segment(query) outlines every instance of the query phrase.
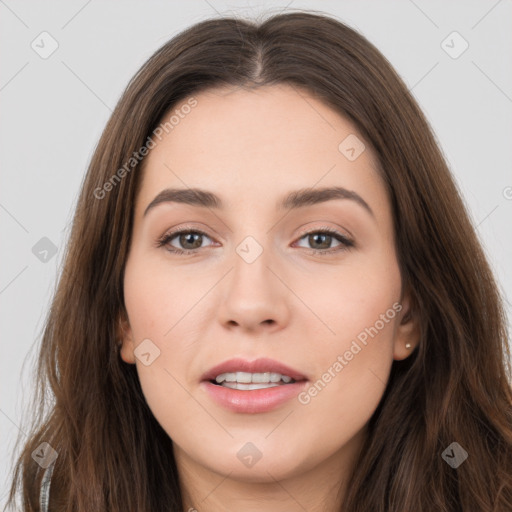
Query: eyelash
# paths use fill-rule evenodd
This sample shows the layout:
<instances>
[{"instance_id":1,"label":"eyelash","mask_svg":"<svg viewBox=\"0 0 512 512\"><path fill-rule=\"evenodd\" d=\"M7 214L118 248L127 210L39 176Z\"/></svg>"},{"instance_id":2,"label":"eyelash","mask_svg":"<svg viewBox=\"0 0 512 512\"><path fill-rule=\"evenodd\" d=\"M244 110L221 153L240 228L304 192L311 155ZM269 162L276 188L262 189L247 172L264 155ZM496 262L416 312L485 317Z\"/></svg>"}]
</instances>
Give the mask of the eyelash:
<instances>
[{"instance_id":1,"label":"eyelash","mask_svg":"<svg viewBox=\"0 0 512 512\"><path fill-rule=\"evenodd\" d=\"M307 236L314 234L324 234L333 236L341 245L337 248L324 250L318 249L309 249L309 253L316 255L323 255L336 253L340 251L344 251L354 246L354 242L342 234L331 228L326 227L302 233L298 240L301 240ZM167 233L157 240L157 249L166 246L166 250L170 252L179 255L185 254L189 255L197 253L201 248L189 250L180 249L172 246L168 246L169 242L178 235L185 234L198 234L210 238L205 232L195 229L183 229Z\"/></svg>"}]
</instances>

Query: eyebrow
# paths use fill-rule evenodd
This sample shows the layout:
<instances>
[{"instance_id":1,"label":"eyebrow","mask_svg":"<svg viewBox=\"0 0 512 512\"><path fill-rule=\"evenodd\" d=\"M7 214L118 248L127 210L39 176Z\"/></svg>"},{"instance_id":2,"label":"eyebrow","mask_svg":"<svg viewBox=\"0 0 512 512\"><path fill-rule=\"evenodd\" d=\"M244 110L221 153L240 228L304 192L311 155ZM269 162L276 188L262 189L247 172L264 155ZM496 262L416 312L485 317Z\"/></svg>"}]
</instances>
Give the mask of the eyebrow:
<instances>
[{"instance_id":1,"label":"eyebrow","mask_svg":"<svg viewBox=\"0 0 512 512\"><path fill-rule=\"evenodd\" d=\"M355 202L362 207L370 214L375 217L374 213L366 201L360 195L353 191L340 187L324 187L326 188L312 189L310 188L293 191L285 195L277 204L277 209L282 210L291 210L321 203L332 200L347 199ZM219 210L225 208L220 197L209 191L197 188L169 188L161 191L151 202L145 209L143 216L146 216L149 211L158 205L171 202L179 203Z\"/></svg>"}]
</instances>

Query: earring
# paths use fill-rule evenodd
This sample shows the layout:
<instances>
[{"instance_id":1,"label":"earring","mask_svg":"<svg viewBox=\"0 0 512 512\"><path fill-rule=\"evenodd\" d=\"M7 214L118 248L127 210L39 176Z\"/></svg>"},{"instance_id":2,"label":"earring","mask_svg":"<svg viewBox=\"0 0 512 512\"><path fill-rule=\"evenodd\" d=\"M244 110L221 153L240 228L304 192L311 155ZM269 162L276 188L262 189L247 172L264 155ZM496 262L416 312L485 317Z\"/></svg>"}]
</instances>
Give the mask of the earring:
<instances>
[{"instance_id":1,"label":"earring","mask_svg":"<svg viewBox=\"0 0 512 512\"><path fill-rule=\"evenodd\" d=\"M408 342L405 346L406 349L410 349L411 348L411 344L409 343Z\"/></svg>"}]
</instances>

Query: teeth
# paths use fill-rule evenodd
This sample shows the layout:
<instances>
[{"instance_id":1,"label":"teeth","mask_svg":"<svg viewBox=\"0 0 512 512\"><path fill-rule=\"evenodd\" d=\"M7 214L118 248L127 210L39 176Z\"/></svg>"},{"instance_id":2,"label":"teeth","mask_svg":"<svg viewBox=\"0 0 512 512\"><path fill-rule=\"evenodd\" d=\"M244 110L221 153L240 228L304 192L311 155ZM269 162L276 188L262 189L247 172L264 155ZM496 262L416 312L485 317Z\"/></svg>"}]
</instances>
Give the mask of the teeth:
<instances>
[{"instance_id":1,"label":"teeth","mask_svg":"<svg viewBox=\"0 0 512 512\"><path fill-rule=\"evenodd\" d=\"M223 382L220 386L227 387L232 389L245 390L254 390L280 386L282 384L272 383L255 383L247 384L236 382Z\"/></svg>"},{"instance_id":2,"label":"teeth","mask_svg":"<svg viewBox=\"0 0 512 512\"><path fill-rule=\"evenodd\" d=\"M272 383L277 385L281 381L285 383L289 383L293 380L291 377L277 373L270 372L260 373L236 372L224 373L217 376L215 380L219 384L225 383L226 384L236 383L241 384L267 384ZM272 386L263 386L267 388ZM251 388L255 390L260 388ZM236 389L243 389L241 388L233 388Z\"/></svg>"},{"instance_id":3,"label":"teeth","mask_svg":"<svg viewBox=\"0 0 512 512\"><path fill-rule=\"evenodd\" d=\"M236 381L240 383L251 383L252 376L250 373L242 372L237 372L236 375Z\"/></svg>"},{"instance_id":4,"label":"teeth","mask_svg":"<svg viewBox=\"0 0 512 512\"><path fill-rule=\"evenodd\" d=\"M255 383L266 383L271 382L270 376L271 374L267 372L265 373L256 373L252 374L252 382Z\"/></svg>"}]
</instances>

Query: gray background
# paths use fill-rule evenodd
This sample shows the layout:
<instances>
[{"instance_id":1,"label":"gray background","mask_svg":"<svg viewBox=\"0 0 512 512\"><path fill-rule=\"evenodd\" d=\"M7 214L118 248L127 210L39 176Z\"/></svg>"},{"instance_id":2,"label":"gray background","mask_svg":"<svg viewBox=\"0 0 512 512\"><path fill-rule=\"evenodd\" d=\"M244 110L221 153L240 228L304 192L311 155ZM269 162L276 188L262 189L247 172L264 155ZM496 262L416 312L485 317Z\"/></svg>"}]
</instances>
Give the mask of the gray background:
<instances>
[{"instance_id":1,"label":"gray background","mask_svg":"<svg viewBox=\"0 0 512 512\"><path fill-rule=\"evenodd\" d=\"M334 15L360 31L382 51L405 80L428 117L470 209L471 214L505 297L512 297L512 231L510 227L512 208L512 1L341 1L230 2L198 0L185 2L72 0L47 2L0 0L0 46L3 60L0 70L1 131L0 136L1 180L0 199L1 259L0 276L1 338L0 377L0 504L4 504L15 439L31 394L30 381L40 342L40 335L53 292L80 185L96 143L115 104L132 75L153 52L176 33L205 18L234 14L254 16L268 9L275 13L287 9L317 9ZM58 49L45 60L31 47L32 42L48 51L51 41L38 36L45 30L58 42ZM56 255L33 254L32 248L38 243L48 247L47 237L56 248ZM470 46L457 59L447 54L461 51L463 40L452 36L443 42L455 30Z\"/></svg>"}]
</instances>

